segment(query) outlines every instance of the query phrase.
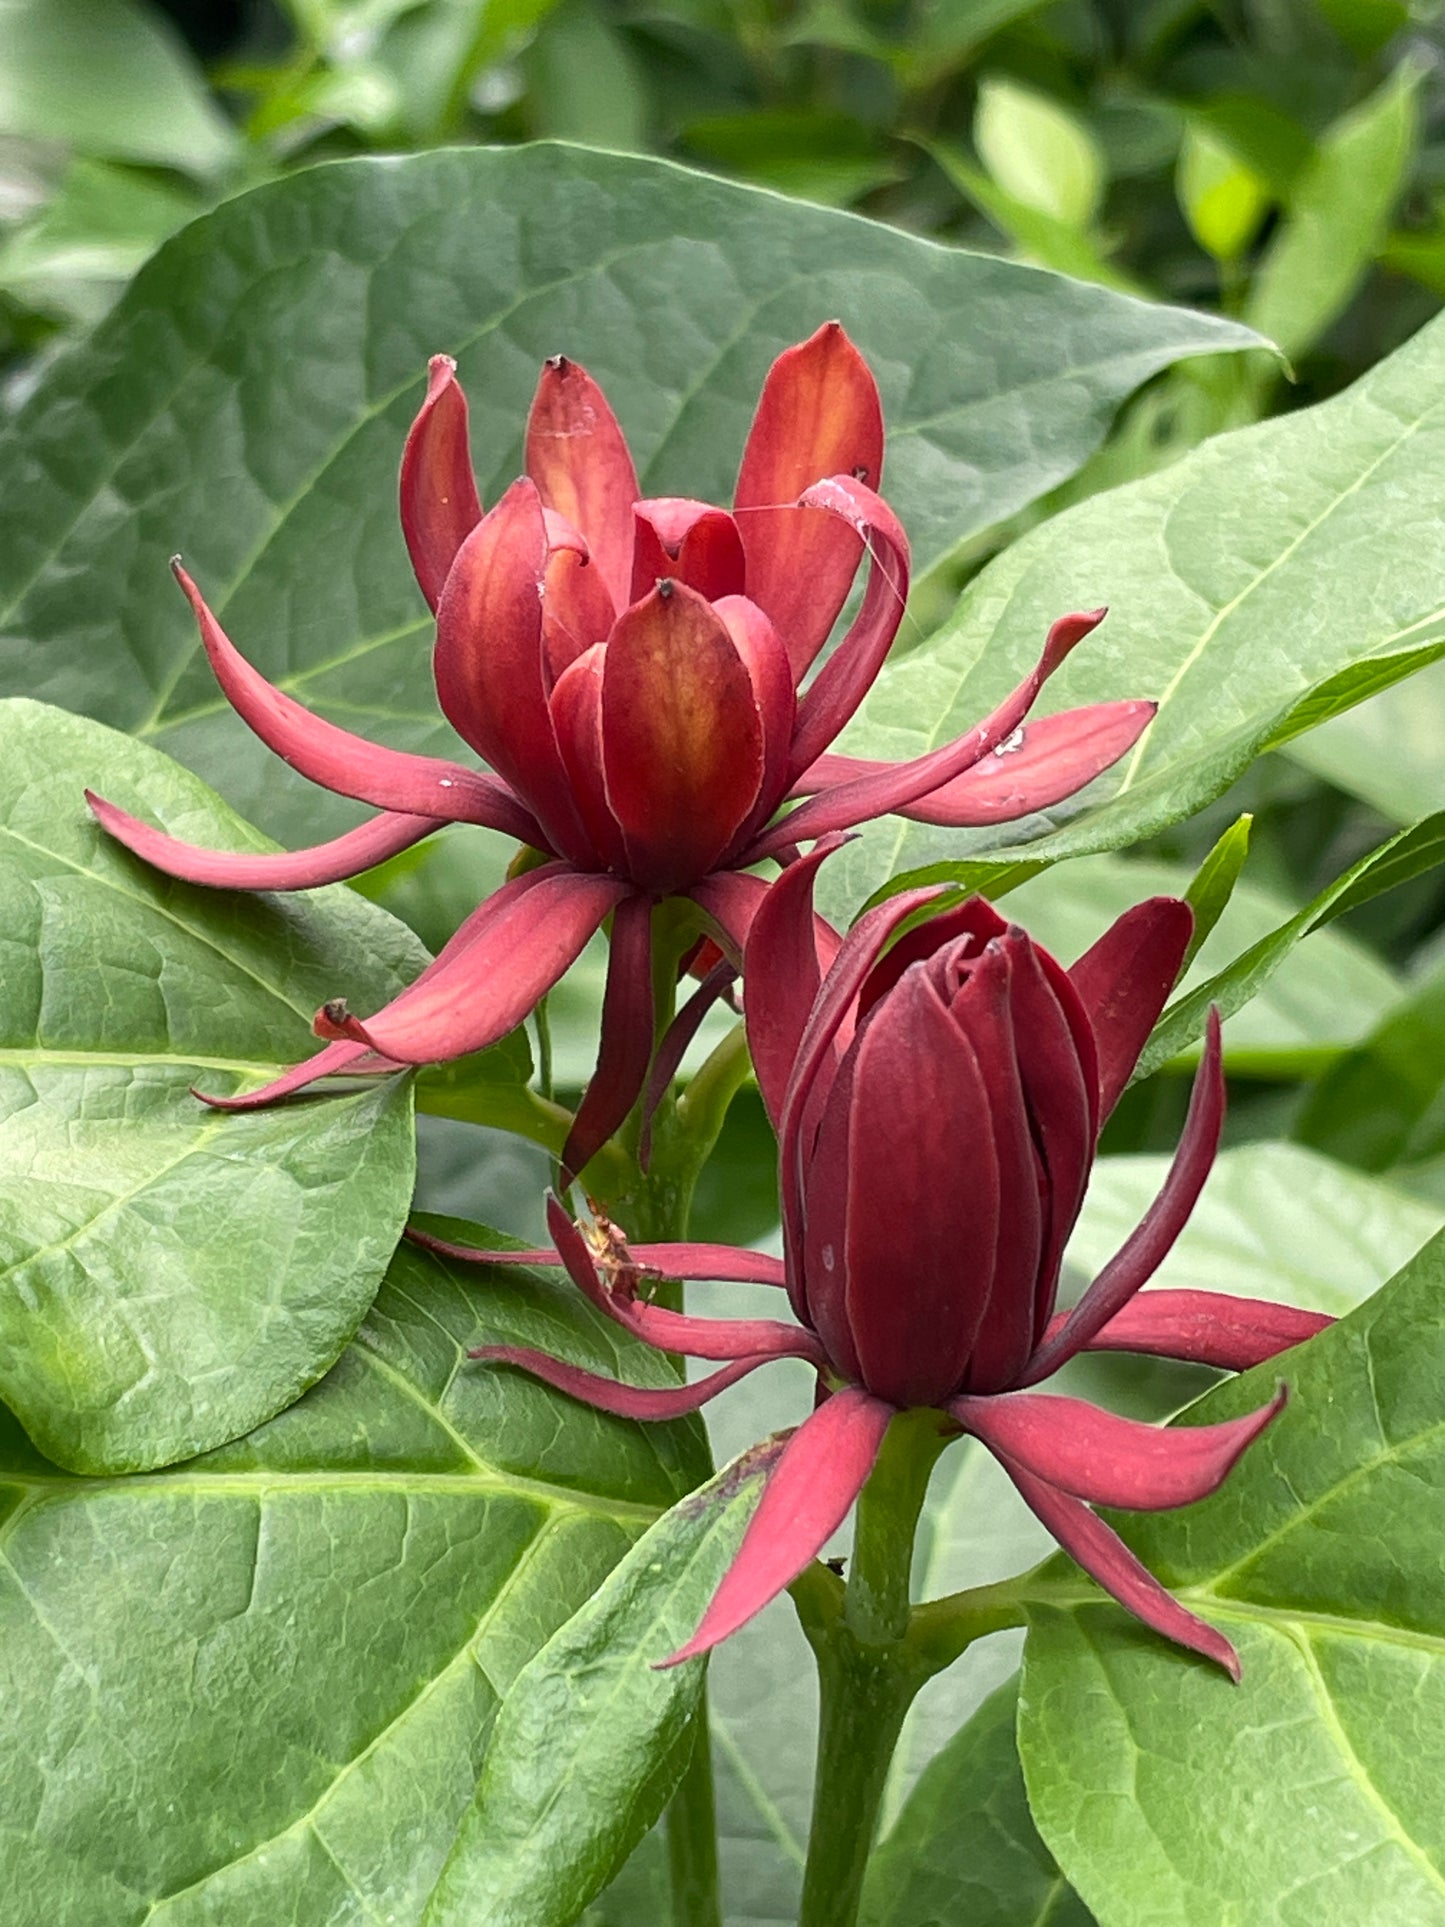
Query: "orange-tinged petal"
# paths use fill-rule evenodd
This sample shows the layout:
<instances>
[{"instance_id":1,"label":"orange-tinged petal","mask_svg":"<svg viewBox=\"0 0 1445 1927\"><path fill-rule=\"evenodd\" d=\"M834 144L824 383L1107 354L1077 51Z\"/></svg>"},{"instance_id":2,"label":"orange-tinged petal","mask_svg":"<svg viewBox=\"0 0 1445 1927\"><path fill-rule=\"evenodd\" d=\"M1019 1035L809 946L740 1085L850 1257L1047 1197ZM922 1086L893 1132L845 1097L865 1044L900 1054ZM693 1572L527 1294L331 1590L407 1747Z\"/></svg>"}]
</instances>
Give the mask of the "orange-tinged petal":
<instances>
[{"instance_id":1,"label":"orange-tinged petal","mask_svg":"<svg viewBox=\"0 0 1445 1927\"><path fill-rule=\"evenodd\" d=\"M431 357L427 393L407 438L400 469L399 487L401 524L418 582L431 609L436 610L447 573L462 543L481 518L482 510L475 484L469 447L467 403L456 377L456 363L447 355Z\"/></svg>"},{"instance_id":2,"label":"orange-tinged petal","mask_svg":"<svg viewBox=\"0 0 1445 1927\"><path fill-rule=\"evenodd\" d=\"M630 598L633 539L632 507L640 492L624 435L599 386L581 366L559 354L544 365L526 431L526 469L546 506L561 513L581 532L616 608L623 609Z\"/></svg>"}]
</instances>

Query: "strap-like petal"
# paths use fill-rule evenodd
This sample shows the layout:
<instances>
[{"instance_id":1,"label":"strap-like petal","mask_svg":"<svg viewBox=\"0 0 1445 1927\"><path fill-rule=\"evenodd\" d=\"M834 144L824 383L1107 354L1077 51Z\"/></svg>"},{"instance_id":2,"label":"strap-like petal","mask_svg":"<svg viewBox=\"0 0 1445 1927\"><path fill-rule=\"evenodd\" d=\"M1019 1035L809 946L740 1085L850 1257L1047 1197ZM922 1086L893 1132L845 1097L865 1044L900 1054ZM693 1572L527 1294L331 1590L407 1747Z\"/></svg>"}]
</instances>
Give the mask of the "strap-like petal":
<instances>
[{"instance_id":1,"label":"strap-like petal","mask_svg":"<svg viewBox=\"0 0 1445 1927\"><path fill-rule=\"evenodd\" d=\"M624 1384L532 1349L497 1345L474 1348L467 1355L474 1360L512 1365L582 1402L617 1416L646 1421L662 1421L690 1414L758 1367L772 1361L776 1354L768 1353L736 1360L703 1379L671 1388L645 1388Z\"/></svg>"},{"instance_id":2,"label":"strap-like petal","mask_svg":"<svg viewBox=\"0 0 1445 1927\"><path fill-rule=\"evenodd\" d=\"M1101 1127L1117 1103L1178 976L1193 930L1193 912L1184 900L1156 896L1131 908L1072 966L1069 973L1094 1029L1099 1055Z\"/></svg>"},{"instance_id":3,"label":"strap-like petal","mask_svg":"<svg viewBox=\"0 0 1445 1927\"><path fill-rule=\"evenodd\" d=\"M258 737L303 775L334 792L394 812L482 824L534 844L541 834L534 818L505 784L492 776L445 760L384 748L324 720L267 681L233 646L179 560L172 562L173 571L194 612L211 665L228 700Z\"/></svg>"},{"instance_id":4,"label":"strap-like petal","mask_svg":"<svg viewBox=\"0 0 1445 1927\"><path fill-rule=\"evenodd\" d=\"M871 370L836 320L778 357L767 376L743 454L735 498L747 561L748 594L767 612L786 645L799 682L826 639L848 593L863 545L859 532L818 509L793 506L811 485L833 475L852 477L874 490L879 486L884 453L884 429L880 402Z\"/></svg>"},{"instance_id":5,"label":"strap-like petal","mask_svg":"<svg viewBox=\"0 0 1445 1927\"><path fill-rule=\"evenodd\" d=\"M701 1243L660 1242L628 1245L633 1260L649 1272L667 1279L701 1280L750 1283L781 1287L784 1281L782 1261L767 1254L724 1245ZM557 1252L549 1247L496 1251L449 1242L413 1226L405 1233L410 1240L445 1257L484 1264L555 1265L560 1262Z\"/></svg>"},{"instance_id":6,"label":"strap-like petal","mask_svg":"<svg viewBox=\"0 0 1445 1927\"><path fill-rule=\"evenodd\" d=\"M1286 1394L1282 1387L1268 1404L1240 1418L1208 1425L1159 1427L1115 1415L1076 1398L1024 1393L987 1397L964 1396L950 1401L947 1410L967 1430L1004 1459L1046 1483L1087 1502L1135 1510L1160 1510L1193 1503L1216 1491L1245 1449L1284 1406Z\"/></svg>"},{"instance_id":7,"label":"strap-like petal","mask_svg":"<svg viewBox=\"0 0 1445 1927\"><path fill-rule=\"evenodd\" d=\"M948 827L988 826L1019 820L1069 798L1112 765L1132 747L1152 719L1157 706L1153 702L1123 701L1082 707L1029 721L965 773L897 812L910 819ZM793 786L793 795L805 795L888 770L886 762L827 753L819 758Z\"/></svg>"},{"instance_id":8,"label":"strap-like petal","mask_svg":"<svg viewBox=\"0 0 1445 1927\"><path fill-rule=\"evenodd\" d=\"M633 505L640 495L636 474L623 432L598 383L578 364L559 354L548 360L543 369L527 424L525 466L545 505L566 517L581 533L618 612L630 602L634 532Z\"/></svg>"},{"instance_id":9,"label":"strap-like petal","mask_svg":"<svg viewBox=\"0 0 1445 1927\"><path fill-rule=\"evenodd\" d=\"M481 518L482 510L475 484L469 445L467 403L456 377L456 362L447 355L431 357L426 396L409 433L402 456L399 487L401 525L417 579L430 609L436 610L449 569L463 541Z\"/></svg>"},{"instance_id":10,"label":"strap-like petal","mask_svg":"<svg viewBox=\"0 0 1445 1927\"><path fill-rule=\"evenodd\" d=\"M1193 1289L1151 1288L1139 1292L1080 1349L1134 1352L1177 1359L1232 1371L1244 1371L1310 1339L1337 1321L1329 1315L1273 1302ZM1050 1337L1065 1324L1068 1314L1060 1314L1050 1327Z\"/></svg>"},{"instance_id":11,"label":"strap-like petal","mask_svg":"<svg viewBox=\"0 0 1445 1927\"><path fill-rule=\"evenodd\" d=\"M445 1060L488 1047L516 1026L565 972L609 913L630 890L621 879L575 872L555 863L506 883L466 921L448 946L412 984L378 1014L362 1021L330 1004L316 1017L318 1035L351 1038L400 1063L419 1064Z\"/></svg>"},{"instance_id":12,"label":"strap-like petal","mask_svg":"<svg viewBox=\"0 0 1445 1927\"><path fill-rule=\"evenodd\" d=\"M1160 1265L1187 1222L1212 1166L1223 1124L1225 1095L1218 1011L1211 1008L1205 1052L1196 1074L1184 1129L1164 1185L1139 1226L1098 1275L1056 1332L1044 1338L1018 1383L1037 1384L1085 1346L1112 1321Z\"/></svg>"},{"instance_id":13,"label":"strap-like petal","mask_svg":"<svg viewBox=\"0 0 1445 1927\"><path fill-rule=\"evenodd\" d=\"M845 1518L872 1469L894 1409L858 1387L848 1387L830 1397L793 1434L771 1474L735 1558L722 1579L693 1637L661 1664L670 1666L707 1651L744 1625L797 1577Z\"/></svg>"},{"instance_id":14,"label":"strap-like petal","mask_svg":"<svg viewBox=\"0 0 1445 1927\"><path fill-rule=\"evenodd\" d=\"M599 1060L568 1134L561 1161L568 1180L583 1169L624 1121L642 1091L652 1051L654 1028L652 977L651 901L643 896L624 896L614 913L601 1022Z\"/></svg>"},{"instance_id":15,"label":"strap-like petal","mask_svg":"<svg viewBox=\"0 0 1445 1927\"><path fill-rule=\"evenodd\" d=\"M146 824L88 789L85 794L89 807L107 833L156 868L183 881L213 887L246 890L301 890L347 879L407 849L442 826L436 818L386 812L324 844L298 851L269 854L218 852L188 844Z\"/></svg>"},{"instance_id":16,"label":"strap-like petal","mask_svg":"<svg viewBox=\"0 0 1445 1927\"><path fill-rule=\"evenodd\" d=\"M261 1108L297 1092L318 1079L326 1076L352 1074L378 1069L397 1069L401 1066L376 1062L374 1053L365 1044L349 1040L333 1042L262 1087L252 1091L223 1097L206 1093L192 1086L192 1094L213 1109L238 1112Z\"/></svg>"},{"instance_id":17,"label":"strap-like petal","mask_svg":"<svg viewBox=\"0 0 1445 1927\"><path fill-rule=\"evenodd\" d=\"M1216 1662L1238 1683L1241 1669L1235 1649L1225 1636L1180 1605L1129 1550L1115 1532L1083 1502L1037 1478L1007 1458L1000 1459L1030 1509L1076 1563L1130 1613L1163 1636Z\"/></svg>"},{"instance_id":18,"label":"strap-like petal","mask_svg":"<svg viewBox=\"0 0 1445 1927\"><path fill-rule=\"evenodd\" d=\"M817 918L812 904L817 867L841 844L842 838L822 839L810 854L790 865L765 893L753 918L744 957L748 993L745 1008L749 1048L763 1101L775 1129L779 1127L786 1088L792 1074L802 1036L820 989L823 971L838 953L836 940L828 957L820 959L815 933Z\"/></svg>"},{"instance_id":19,"label":"strap-like petal","mask_svg":"<svg viewBox=\"0 0 1445 1927\"><path fill-rule=\"evenodd\" d=\"M686 1052L711 1008L731 988L737 977L736 968L724 958L709 971L669 1024L658 1046L644 1087L637 1159L644 1173L651 1167L652 1125L658 1107L677 1073Z\"/></svg>"},{"instance_id":20,"label":"strap-like petal","mask_svg":"<svg viewBox=\"0 0 1445 1927\"><path fill-rule=\"evenodd\" d=\"M974 728L942 748L813 796L762 834L749 851L749 861L771 855L782 847L856 825L884 814L895 813L958 777L1019 727L1044 684L1072 650L1104 618L1104 609L1059 619L1051 629L1038 664L994 712ZM815 761L820 745L799 764L800 769Z\"/></svg>"}]
</instances>

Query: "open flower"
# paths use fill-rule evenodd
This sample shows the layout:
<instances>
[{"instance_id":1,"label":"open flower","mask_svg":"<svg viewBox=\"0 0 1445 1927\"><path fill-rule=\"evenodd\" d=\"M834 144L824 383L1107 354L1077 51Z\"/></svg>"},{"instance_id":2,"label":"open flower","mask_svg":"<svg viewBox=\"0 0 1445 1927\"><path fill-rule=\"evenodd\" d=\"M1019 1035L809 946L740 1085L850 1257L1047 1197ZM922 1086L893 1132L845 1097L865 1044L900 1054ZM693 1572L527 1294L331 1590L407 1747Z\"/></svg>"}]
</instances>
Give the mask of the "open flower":
<instances>
[{"instance_id":1,"label":"open flower","mask_svg":"<svg viewBox=\"0 0 1445 1927\"><path fill-rule=\"evenodd\" d=\"M1144 1623L1238 1673L1230 1642L1181 1606L1130 1553L1093 1505L1157 1510L1210 1494L1284 1400L1227 1423L1164 1429L1115 1416L1082 1401L1033 1389L1082 1349L1133 1350L1242 1370L1309 1336L1331 1321L1312 1312L1196 1290L1140 1291L1185 1224L1215 1155L1225 1104L1216 1015L1170 1176L1142 1223L1069 1313L1054 1312L1062 1253L1084 1195L1100 1129L1124 1087L1182 961L1193 920L1184 902L1156 897L1124 915L1070 971L977 898L895 935L937 892L904 892L863 917L820 979L811 918L812 877L826 846L786 871L754 919L745 960L746 1018L760 1086L779 1135L785 1256L781 1262L714 1247L601 1245L602 1263L554 1199L548 1224L570 1276L618 1324L657 1347L724 1362L721 1371L674 1391L626 1387L533 1351L491 1346L474 1355L513 1364L605 1410L646 1419L690 1410L772 1357L803 1357L817 1370L822 1401L786 1443L738 1553L692 1638L672 1660L703 1652L734 1631L793 1580L848 1514L896 1412L928 1407L993 1451L1030 1507L1083 1568ZM690 1318L643 1302L636 1285L649 1267L677 1276L764 1279L785 1284L799 1322Z\"/></svg>"},{"instance_id":2,"label":"open flower","mask_svg":"<svg viewBox=\"0 0 1445 1927\"><path fill-rule=\"evenodd\" d=\"M741 873L769 858L787 862L801 843L892 811L955 825L1008 821L1068 796L1125 753L1154 712L1145 701L1101 704L1021 726L1043 683L1105 612L1065 617L1053 626L1038 665L992 715L944 748L895 766L827 753L877 675L903 615L909 564L906 536L877 490L883 458L883 421L874 378L839 324L829 323L772 364L745 448L732 513L696 500L643 497L623 434L597 383L563 356L546 363L526 428L526 474L484 515L469 456L466 404L451 359L439 355L401 463L401 522L420 586L437 619L434 671L442 711L490 770L376 746L315 715L261 677L234 648L188 575L176 565L216 675L233 706L264 741L312 781L381 809L369 823L315 849L271 857L208 852L173 840L97 797L90 804L106 829L160 869L193 882L250 889L304 888L351 876L451 822L481 823L516 837L546 859L483 903L416 983L365 1020L335 1001L315 1021L329 1048L236 1105L266 1102L332 1072L444 1060L491 1045L550 989L609 915L614 919L601 1063L566 1156L575 1170L617 1125L641 1090L651 1050L650 911L661 898L690 895L736 963L764 884ZM871 574L855 620L838 648L803 686L839 614L865 547Z\"/></svg>"}]
</instances>

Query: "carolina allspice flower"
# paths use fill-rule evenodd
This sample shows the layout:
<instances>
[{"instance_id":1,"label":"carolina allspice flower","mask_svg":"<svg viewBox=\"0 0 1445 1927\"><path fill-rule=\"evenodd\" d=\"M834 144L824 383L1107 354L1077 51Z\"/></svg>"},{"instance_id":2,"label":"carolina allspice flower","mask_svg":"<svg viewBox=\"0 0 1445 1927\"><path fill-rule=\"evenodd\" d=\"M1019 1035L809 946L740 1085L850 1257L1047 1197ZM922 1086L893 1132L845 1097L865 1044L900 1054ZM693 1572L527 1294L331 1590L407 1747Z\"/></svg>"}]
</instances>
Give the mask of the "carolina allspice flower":
<instances>
[{"instance_id":1,"label":"carolina allspice flower","mask_svg":"<svg viewBox=\"0 0 1445 1927\"><path fill-rule=\"evenodd\" d=\"M1068 797L1126 752L1154 714L1147 701L1097 704L1020 727L1045 680L1105 613L1067 616L1053 626L1038 666L986 721L933 753L895 766L827 753L879 672L903 614L910 560L905 532L878 493L885 435L877 389L867 365L836 321L778 357L767 377L745 447L732 512L690 499L643 497L623 433L599 386L561 355L545 364L526 431L526 474L484 515L472 472L466 404L450 358L438 355L401 463L400 518L418 582L437 619L434 671L442 711L491 770L379 747L315 715L260 676L233 647L186 572L174 565L224 693L260 738L312 781L381 809L371 821L319 848L271 857L207 852L174 840L95 796L90 804L106 830L157 867L190 882L248 889L301 889L352 876L454 821L484 824L517 838L547 859L488 897L408 990L369 1018L324 1006L313 1026L329 1048L231 1107L269 1102L330 1073L433 1062L485 1048L517 1024L567 969L607 917L613 917L601 1063L565 1154L577 1170L624 1118L644 1084L652 1043L650 908L665 896L691 896L735 966L765 883L742 873L769 857L786 863L800 843L892 811L956 826L1007 821ZM855 622L831 657L803 687L842 607L865 547L871 572Z\"/></svg>"},{"instance_id":2,"label":"carolina allspice flower","mask_svg":"<svg viewBox=\"0 0 1445 1927\"><path fill-rule=\"evenodd\" d=\"M1239 1675L1233 1646L1158 1584L1092 1507L1167 1509L1211 1494L1285 1399L1226 1423L1161 1429L1033 1389L1082 1349L1143 1352L1243 1370L1330 1324L1326 1316L1201 1290L1141 1290L1186 1223L1216 1152L1225 1100L1216 1012L1169 1178L1142 1223L1069 1313L1054 1312L1062 1255L1084 1195L1101 1127L1122 1092L1180 967L1193 924L1187 904L1157 897L1126 913L1070 971L978 897L891 938L939 892L906 891L861 918L821 975L812 907L813 874L832 841L789 867L754 918L745 956L745 1011L754 1064L779 1140L785 1259L698 1245L621 1247L602 1268L554 1198L548 1224L567 1270L589 1298L633 1334L663 1349L726 1362L719 1372L675 1391L626 1387L535 1352L495 1345L472 1355L517 1365L582 1400L633 1418L666 1418L694 1408L772 1357L803 1357L817 1370L821 1402L785 1444L737 1555L692 1638L668 1663L703 1652L730 1635L793 1580L843 1520L869 1474L892 1416L910 1408L937 1408L946 1426L984 1442L1053 1536L1117 1600L1148 1625ZM635 1284L649 1266L673 1275L784 1283L799 1322L694 1319L640 1301Z\"/></svg>"}]
</instances>

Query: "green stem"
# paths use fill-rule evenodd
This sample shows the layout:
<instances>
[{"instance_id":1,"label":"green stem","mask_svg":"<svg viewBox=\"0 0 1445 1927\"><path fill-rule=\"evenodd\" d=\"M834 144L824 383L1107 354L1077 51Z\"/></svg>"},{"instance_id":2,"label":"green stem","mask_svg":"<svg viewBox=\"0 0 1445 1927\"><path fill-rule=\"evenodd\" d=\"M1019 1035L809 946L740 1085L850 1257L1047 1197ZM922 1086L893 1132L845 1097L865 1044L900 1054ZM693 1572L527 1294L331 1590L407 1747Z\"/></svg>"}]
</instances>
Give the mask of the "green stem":
<instances>
[{"instance_id":1,"label":"green stem","mask_svg":"<svg viewBox=\"0 0 1445 1927\"><path fill-rule=\"evenodd\" d=\"M666 1830L672 1902L672 1927L721 1927L714 1788L705 1696L694 1719L692 1755L666 1813Z\"/></svg>"}]
</instances>

